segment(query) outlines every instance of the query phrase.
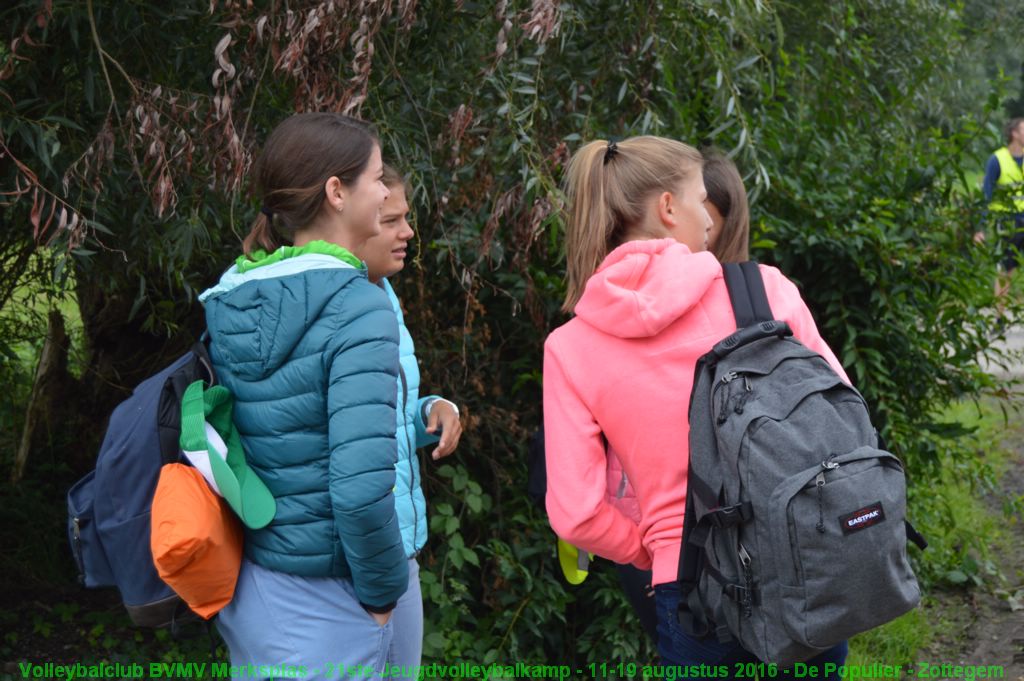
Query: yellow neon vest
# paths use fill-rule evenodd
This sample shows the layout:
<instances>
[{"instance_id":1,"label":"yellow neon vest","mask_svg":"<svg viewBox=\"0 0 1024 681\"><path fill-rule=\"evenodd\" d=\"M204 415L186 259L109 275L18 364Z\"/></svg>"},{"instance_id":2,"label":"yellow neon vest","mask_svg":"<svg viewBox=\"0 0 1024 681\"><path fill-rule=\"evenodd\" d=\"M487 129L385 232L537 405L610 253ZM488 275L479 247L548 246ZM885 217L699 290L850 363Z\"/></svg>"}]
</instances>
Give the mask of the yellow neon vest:
<instances>
[{"instance_id":1,"label":"yellow neon vest","mask_svg":"<svg viewBox=\"0 0 1024 681\"><path fill-rule=\"evenodd\" d=\"M1011 195L1012 206L1003 201L995 200L990 203L990 209L994 211L1020 213L1024 213L1024 172L1013 158L1008 148L1004 147L994 152L1000 166L1000 174L996 185L1005 189L1009 187Z\"/></svg>"}]
</instances>

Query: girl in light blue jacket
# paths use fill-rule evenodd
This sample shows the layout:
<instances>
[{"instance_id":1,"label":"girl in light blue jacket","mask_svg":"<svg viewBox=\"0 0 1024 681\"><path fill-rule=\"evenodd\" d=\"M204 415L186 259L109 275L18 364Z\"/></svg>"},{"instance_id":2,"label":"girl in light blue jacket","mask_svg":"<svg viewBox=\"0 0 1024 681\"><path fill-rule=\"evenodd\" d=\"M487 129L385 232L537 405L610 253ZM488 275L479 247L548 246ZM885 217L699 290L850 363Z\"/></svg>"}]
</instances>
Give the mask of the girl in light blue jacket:
<instances>
[{"instance_id":1,"label":"girl in light blue jacket","mask_svg":"<svg viewBox=\"0 0 1024 681\"><path fill-rule=\"evenodd\" d=\"M426 541L427 531L426 510L416 449L437 442L431 457L436 460L454 452L463 430L456 405L436 395L419 397L420 376L412 338L406 326L399 301L386 277L393 275L403 269L408 252L408 244L415 234L407 219L409 210L403 177L391 167L385 166L382 180L391 192L381 210L381 234L367 241L357 253L365 262L370 281L378 284L387 292L398 320L399 336L400 374L398 381L397 436L398 461L396 467L395 505L409 570L409 587L392 614L393 635L388 657L392 676L416 678L416 667L420 664L423 634L423 612L416 557Z\"/></svg>"}]
</instances>

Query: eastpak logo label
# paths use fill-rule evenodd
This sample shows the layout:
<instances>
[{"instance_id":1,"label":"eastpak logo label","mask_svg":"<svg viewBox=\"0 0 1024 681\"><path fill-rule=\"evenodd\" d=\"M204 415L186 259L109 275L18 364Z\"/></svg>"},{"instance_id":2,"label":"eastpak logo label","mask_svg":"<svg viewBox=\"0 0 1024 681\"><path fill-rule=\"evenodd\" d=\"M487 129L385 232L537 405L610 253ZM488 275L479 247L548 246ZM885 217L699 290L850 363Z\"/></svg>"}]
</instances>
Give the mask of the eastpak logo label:
<instances>
[{"instance_id":1,"label":"eastpak logo label","mask_svg":"<svg viewBox=\"0 0 1024 681\"><path fill-rule=\"evenodd\" d=\"M883 506L879 501L851 513L839 517L840 524L844 535L870 527L884 521L885 517Z\"/></svg>"}]
</instances>

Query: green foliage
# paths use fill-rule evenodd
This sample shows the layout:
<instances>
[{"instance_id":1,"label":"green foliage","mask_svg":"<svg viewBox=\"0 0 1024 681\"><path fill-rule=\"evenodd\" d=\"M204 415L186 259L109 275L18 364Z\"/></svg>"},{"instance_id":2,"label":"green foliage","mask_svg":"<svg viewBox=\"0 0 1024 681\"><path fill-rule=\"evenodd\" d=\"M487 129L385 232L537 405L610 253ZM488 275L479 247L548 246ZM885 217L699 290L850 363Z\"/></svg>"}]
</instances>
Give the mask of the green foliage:
<instances>
[{"instance_id":1,"label":"green foliage","mask_svg":"<svg viewBox=\"0 0 1024 681\"><path fill-rule=\"evenodd\" d=\"M420 357L425 387L457 399L466 411L464 443L446 463L423 462L432 538L421 558L428 660L560 660L577 664L652 657L608 568L599 563L583 587L568 587L561 579L546 518L524 496L526 437L539 424L541 348L546 333L562 322L561 181L568 155L585 140L650 133L718 146L737 159L753 201L755 255L798 280L825 336L869 401L886 439L907 462L914 482L913 513L938 526L951 512L924 492L935 481L987 479L958 428L942 412L950 402L1003 388L977 366L978 353L992 353L995 239L977 247L970 237L981 223L978 192L967 179L997 144L1004 83L962 79L993 35L1010 35L1018 18L978 11L978 2L858 0L788 3L724 0L455 3L371 3L329 16L312 1L290 3L291 17L258 3L56 3L49 13L33 0L0 9L5 34L0 49L0 148L0 191L23 192L0 211L0 283L0 358L39 328L21 325L9 302L24 273L39 287L74 287L82 313L81 387L72 394L94 427L134 382L171 358L203 322L194 298L232 258L256 208L242 192L261 138L290 111L319 108L354 111L377 123L386 158L410 175L420 246L396 283ZM964 531L920 569L931 584L985 573L984 559ZM14 386L0 412L3 425L15 424L33 378L23 362L6 361L0 374ZM59 520L18 516L10 521L40 537L62 533ZM32 270L23 253L49 241L59 254L47 269ZM89 642L107 649L108 623L95 622ZM101 434L73 431L88 452ZM29 464L32 476L42 479L47 467Z\"/></svg>"},{"instance_id":2,"label":"green foliage","mask_svg":"<svg viewBox=\"0 0 1024 681\"><path fill-rule=\"evenodd\" d=\"M951 88L945 78L956 66L956 56L963 48L957 15L931 3L878 3L868 3L877 13L832 5L818 12L806 7L782 20L796 31L824 29L826 40L801 44L791 53L783 51L778 74L789 87L775 102L774 130L765 132L765 158L773 189L754 210L762 234L773 246L761 253L800 283L825 336L872 407L885 439L916 473L937 465L938 448L959 433L944 432L937 413L957 398L992 389L995 383L974 362L980 352L993 352L990 337L995 326L993 292L995 248L976 248L970 237L984 227L976 193L965 186L964 174L982 161L969 155L983 131L974 118L962 117L933 120L921 103L943 95ZM949 39L939 45L900 27L926 21ZM1020 311L1011 303L1005 313L1013 318ZM995 117L991 107L973 116Z\"/></svg>"},{"instance_id":3,"label":"green foliage","mask_svg":"<svg viewBox=\"0 0 1024 681\"><path fill-rule=\"evenodd\" d=\"M197 679L218 679L211 668L211 664L229 664L226 647L218 640L212 642L203 624L191 624L182 627L176 637L165 630L141 630L132 623L122 608L114 603L90 603L85 607L70 600L58 600L52 607L42 606L24 622L19 622L15 615L0 611L0 623L6 633L0 641L0 655L20 663L42 664L49 662L60 664L80 664L84 666L121 664L126 669L137 663L142 666L144 678L151 678L148 665L164 663L206 664L204 673L193 675ZM9 670L3 678L21 678L20 674L12 677ZM83 676L84 679L109 677Z\"/></svg>"}]
</instances>

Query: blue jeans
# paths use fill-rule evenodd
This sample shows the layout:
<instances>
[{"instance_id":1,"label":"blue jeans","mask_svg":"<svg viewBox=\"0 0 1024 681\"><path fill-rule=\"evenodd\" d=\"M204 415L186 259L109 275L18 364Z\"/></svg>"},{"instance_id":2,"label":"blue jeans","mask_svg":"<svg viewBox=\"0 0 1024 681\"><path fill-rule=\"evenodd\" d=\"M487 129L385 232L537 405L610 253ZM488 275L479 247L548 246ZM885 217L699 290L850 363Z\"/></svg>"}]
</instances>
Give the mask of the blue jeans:
<instances>
[{"instance_id":1,"label":"blue jeans","mask_svg":"<svg viewBox=\"0 0 1024 681\"><path fill-rule=\"evenodd\" d=\"M735 679L736 664L758 663L757 658L735 642L720 644L713 634L702 640L693 637L684 632L678 621L679 587L675 582L655 586L655 597L658 622L658 651L662 665L685 666L698 666L703 664L711 668L722 666L728 668L728 676L708 676L717 679ZM844 641L807 662L808 667L818 665L821 675L805 677L825 681L840 681L838 672L824 677L824 664L831 662L838 667L844 663L848 652L848 644ZM772 681L787 681L795 677L781 669ZM743 673L739 678L750 679L751 675Z\"/></svg>"},{"instance_id":2,"label":"blue jeans","mask_svg":"<svg viewBox=\"0 0 1024 681\"><path fill-rule=\"evenodd\" d=\"M652 643L656 644L658 639L656 607L651 585L653 573L649 570L641 570L630 564L615 564L621 585L628 601L636 614L644 631Z\"/></svg>"}]
</instances>

